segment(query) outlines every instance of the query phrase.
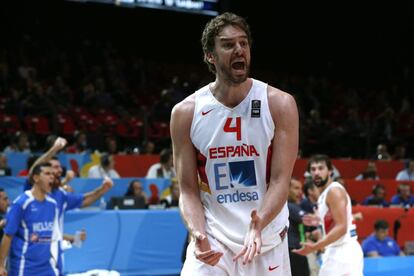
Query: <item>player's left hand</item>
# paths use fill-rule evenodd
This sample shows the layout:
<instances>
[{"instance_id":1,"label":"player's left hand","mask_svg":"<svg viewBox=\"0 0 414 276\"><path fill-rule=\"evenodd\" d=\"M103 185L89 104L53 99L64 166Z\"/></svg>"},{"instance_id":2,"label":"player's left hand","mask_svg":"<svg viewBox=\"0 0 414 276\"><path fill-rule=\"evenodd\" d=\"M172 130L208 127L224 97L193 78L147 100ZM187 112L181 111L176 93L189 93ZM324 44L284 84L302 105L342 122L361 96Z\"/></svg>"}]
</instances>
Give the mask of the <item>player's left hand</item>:
<instances>
[{"instance_id":1,"label":"player's left hand","mask_svg":"<svg viewBox=\"0 0 414 276\"><path fill-rule=\"evenodd\" d=\"M305 256L313 252L318 250L316 243L310 242L304 242L303 244L302 242L302 247L299 249L295 249L291 251L297 254Z\"/></svg>"},{"instance_id":2,"label":"player's left hand","mask_svg":"<svg viewBox=\"0 0 414 276\"><path fill-rule=\"evenodd\" d=\"M234 262L239 258L243 256L243 264L250 263L256 255L260 254L262 244L261 233L261 218L257 215L257 211L253 210L251 213L251 220L248 232L246 236L244 246L240 253L236 255L233 259Z\"/></svg>"}]
</instances>

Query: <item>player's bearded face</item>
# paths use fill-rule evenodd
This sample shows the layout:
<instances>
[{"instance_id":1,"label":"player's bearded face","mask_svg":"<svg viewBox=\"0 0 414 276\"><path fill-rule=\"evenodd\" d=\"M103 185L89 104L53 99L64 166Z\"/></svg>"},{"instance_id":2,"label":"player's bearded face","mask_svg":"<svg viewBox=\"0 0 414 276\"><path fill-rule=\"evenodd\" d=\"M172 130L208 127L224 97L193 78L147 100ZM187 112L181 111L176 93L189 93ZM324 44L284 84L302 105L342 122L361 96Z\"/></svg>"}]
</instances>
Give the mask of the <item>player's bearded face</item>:
<instances>
[{"instance_id":1,"label":"player's bearded face","mask_svg":"<svg viewBox=\"0 0 414 276\"><path fill-rule=\"evenodd\" d=\"M325 164L321 162L317 162L319 163L311 164L310 169L310 170L312 177L313 183L318 187L322 187L326 185L329 179L329 178L331 171L327 168L326 164Z\"/></svg>"},{"instance_id":2,"label":"player's bearded face","mask_svg":"<svg viewBox=\"0 0 414 276\"><path fill-rule=\"evenodd\" d=\"M323 178L319 176L317 176L313 178L313 183L314 181L315 186L320 187L322 187L326 185L328 181L329 175L327 175L327 176Z\"/></svg>"}]
</instances>

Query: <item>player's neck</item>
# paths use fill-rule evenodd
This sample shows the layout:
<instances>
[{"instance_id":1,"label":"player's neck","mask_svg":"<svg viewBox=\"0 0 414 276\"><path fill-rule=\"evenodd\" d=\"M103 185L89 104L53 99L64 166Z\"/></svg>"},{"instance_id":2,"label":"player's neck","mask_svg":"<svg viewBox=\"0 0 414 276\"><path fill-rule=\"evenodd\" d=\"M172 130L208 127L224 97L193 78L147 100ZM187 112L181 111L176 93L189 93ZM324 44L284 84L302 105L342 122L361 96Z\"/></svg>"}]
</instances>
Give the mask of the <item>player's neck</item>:
<instances>
[{"instance_id":1,"label":"player's neck","mask_svg":"<svg viewBox=\"0 0 414 276\"><path fill-rule=\"evenodd\" d=\"M231 108L237 106L248 94L251 88L253 83L251 78L247 78L245 81L239 84L230 83L219 79L209 85L210 90L215 98L221 103L226 106L231 107Z\"/></svg>"},{"instance_id":2,"label":"player's neck","mask_svg":"<svg viewBox=\"0 0 414 276\"><path fill-rule=\"evenodd\" d=\"M31 190L33 196L36 200L41 201L45 200L46 194L35 184Z\"/></svg>"}]
</instances>

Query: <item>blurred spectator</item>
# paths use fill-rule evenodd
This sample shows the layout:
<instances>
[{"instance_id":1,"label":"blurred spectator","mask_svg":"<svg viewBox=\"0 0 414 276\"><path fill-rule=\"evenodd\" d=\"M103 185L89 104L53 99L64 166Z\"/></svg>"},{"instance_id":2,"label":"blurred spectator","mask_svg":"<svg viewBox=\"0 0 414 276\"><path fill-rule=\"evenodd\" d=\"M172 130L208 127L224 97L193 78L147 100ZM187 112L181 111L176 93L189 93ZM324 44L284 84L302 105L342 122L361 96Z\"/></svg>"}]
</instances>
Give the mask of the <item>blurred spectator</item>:
<instances>
[{"instance_id":1,"label":"blurred spectator","mask_svg":"<svg viewBox=\"0 0 414 276\"><path fill-rule=\"evenodd\" d=\"M155 154L155 146L154 142L150 141L147 141L143 143L142 148L141 154Z\"/></svg>"},{"instance_id":2,"label":"blurred spectator","mask_svg":"<svg viewBox=\"0 0 414 276\"><path fill-rule=\"evenodd\" d=\"M317 188L312 179L306 179L304 183L304 192L305 196L300 203L300 208L304 211L309 214L314 214L317 207L317 203L320 193L319 189ZM320 267L320 255L317 251L307 255L307 257L311 276L315 276L318 275ZM317 233L317 227L309 226L305 226L305 232L308 238L312 237L312 240L317 241L313 235Z\"/></svg>"},{"instance_id":3,"label":"blurred spectator","mask_svg":"<svg viewBox=\"0 0 414 276\"><path fill-rule=\"evenodd\" d=\"M105 140L105 147L103 150L104 153L111 154L117 154L118 152L118 142L115 136L107 136Z\"/></svg>"},{"instance_id":4,"label":"blurred spectator","mask_svg":"<svg viewBox=\"0 0 414 276\"><path fill-rule=\"evenodd\" d=\"M169 188L169 195L161 199L160 204L164 205L165 207L166 208L177 207L179 206L179 202L180 190L177 178L172 178L171 180L171 184Z\"/></svg>"},{"instance_id":5,"label":"blurred spectator","mask_svg":"<svg viewBox=\"0 0 414 276\"><path fill-rule=\"evenodd\" d=\"M43 151L45 152L49 150L54 144L56 140L58 137L58 136L54 134L51 134L47 136L45 142L44 149Z\"/></svg>"},{"instance_id":6,"label":"blurred spectator","mask_svg":"<svg viewBox=\"0 0 414 276\"><path fill-rule=\"evenodd\" d=\"M396 121L395 116L395 112L392 107L387 106L384 111L375 118L373 125L373 135L380 141L392 141L394 136L395 130ZM378 159L381 160L388 160L392 158L389 155L388 159Z\"/></svg>"},{"instance_id":7,"label":"blurred spectator","mask_svg":"<svg viewBox=\"0 0 414 276\"><path fill-rule=\"evenodd\" d=\"M83 153L88 152L88 148L87 137L86 133L82 131L77 131L74 136L75 140L74 141L71 145L67 147L66 152L69 153Z\"/></svg>"},{"instance_id":8,"label":"blurred spectator","mask_svg":"<svg viewBox=\"0 0 414 276\"><path fill-rule=\"evenodd\" d=\"M397 145L395 149L393 154L392 157L393 160L405 160L406 158L406 146L404 145Z\"/></svg>"},{"instance_id":9,"label":"blurred spectator","mask_svg":"<svg viewBox=\"0 0 414 276\"><path fill-rule=\"evenodd\" d=\"M29 175L29 171L32 166L36 160L37 160L39 156L35 155L30 155L26 162L26 169L19 171L18 176L22 177L27 176Z\"/></svg>"},{"instance_id":10,"label":"blurred spectator","mask_svg":"<svg viewBox=\"0 0 414 276\"><path fill-rule=\"evenodd\" d=\"M160 162L152 165L149 169L147 173L146 178L167 178L171 179L176 176L175 170L174 170L173 166L173 162L172 151L169 149L163 149L160 154Z\"/></svg>"},{"instance_id":11,"label":"blurred spectator","mask_svg":"<svg viewBox=\"0 0 414 276\"><path fill-rule=\"evenodd\" d=\"M414 160L409 160L406 164L406 168L397 173L396 180L401 181L414 181Z\"/></svg>"},{"instance_id":12,"label":"blurred spectator","mask_svg":"<svg viewBox=\"0 0 414 276\"><path fill-rule=\"evenodd\" d=\"M0 240L2 239L3 235L3 229L6 223L5 216L8 210L10 203L9 199L6 192L3 188L0 187Z\"/></svg>"},{"instance_id":13,"label":"blurred spectator","mask_svg":"<svg viewBox=\"0 0 414 276\"><path fill-rule=\"evenodd\" d=\"M305 180L304 188L304 192L305 196L302 200L300 204L301 209L302 209L307 213L314 213L314 211L317 206L317 201L320 193L317 187L316 187L311 179L307 179L309 180Z\"/></svg>"},{"instance_id":14,"label":"blurred spectator","mask_svg":"<svg viewBox=\"0 0 414 276\"><path fill-rule=\"evenodd\" d=\"M389 204L385 199L385 187L381 184L375 184L372 189L372 195L369 196L363 200L362 204L365 205L374 205L378 206L387 207L389 206Z\"/></svg>"},{"instance_id":15,"label":"blurred spectator","mask_svg":"<svg viewBox=\"0 0 414 276\"><path fill-rule=\"evenodd\" d=\"M31 153L29 139L28 135L24 132L19 131L12 137L10 145L5 148L3 153L5 154L12 153Z\"/></svg>"},{"instance_id":16,"label":"blurred spectator","mask_svg":"<svg viewBox=\"0 0 414 276\"><path fill-rule=\"evenodd\" d=\"M379 180L379 177L377 173L377 169L375 161L369 161L365 170L354 179L359 180Z\"/></svg>"},{"instance_id":17,"label":"blurred spectator","mask_svg":"<svg viewBox=\"0 0 414 276\"><path fill-rule=\"evenodd\" d=\"M398 245L395 240L388 236L389 226L388 222L384 220L380 219L375 222L374 227L375 232L364 240L362 243L362 247L365 257L382 257L404 255L404 254L400 249Z\"/></svg>"},{"instance_id":18,"label":"blurred spectator","mask_svg":"<svg viewBox=\"0 0 414 276\"><path fill-rule=\"evenodd\" d=\"M146 204L147 202L148 204L148 198L144 190L143 191L143 187L142 182L137 179L133 179L129 184L127 192L126 191L125 196L133 196L139 198L143 198Z\"/></svg>"},{"instance_id":19,"label":"blurred spectator","mask_svg":"<svg viewBox=\"0 0 414 276\"><path fill-rule=\"evenodd\" d=\"M11 176L11 169L8 165L7 156L3 154L0 153L0 177L3 176Z\"/></svg>"},{"instance_id":20,"label":"blurred spectator","mask_svg":"<svg viewBox=\"0 0 414 276\"><path fill-rule=\"evenodd\" d=\"M305 242L305 233L304 226L302 222L302 218L305 213L305 211L300 208L300 204L302 197L302 184L299 180L291 179L289 187L288 201L289 217L288 242L292 276L305 276L310 275L309 266L307 257L292 252L293 249L297 249L301 248L301 242Z\"/></svg>"},{"instance_id":21,"label":"blurred spectator","mask_svg":"<svg viewBox=\"0 0 414 276\"><path fill-rule=\"evenodd\" d=\"M411 193L411 189L410 184L406 183L400 183L397 190L397 194L392 197L390 205L401 205L405 207L414 205L414 197Z\"/></svg>"},{"instance_id":22,"label":"blurred spectator","mask_svg":"<svg viewBox=\"0 0 414 276\"><path fill-rule=\"evenodd\" d=\"M391 160L391 155L389 154L387 146L384 144L378 144L377 146L375 160Z\"/></svg>"},{"instance_id":23,"label":"blurred spectator","mask_svg":"<svg viewBox=\"0 0 414 276\"><path fill-rule=\"evenodd\" d=\"M89 170L88 173L88 178L101 178L108 177L112 179L113 178L120 178L119 174L118 173L114 168L115 164L115 162L112 155L109 154L105 154L101 156L100 164L92 166Z\"/></svg>"}]
</instances>

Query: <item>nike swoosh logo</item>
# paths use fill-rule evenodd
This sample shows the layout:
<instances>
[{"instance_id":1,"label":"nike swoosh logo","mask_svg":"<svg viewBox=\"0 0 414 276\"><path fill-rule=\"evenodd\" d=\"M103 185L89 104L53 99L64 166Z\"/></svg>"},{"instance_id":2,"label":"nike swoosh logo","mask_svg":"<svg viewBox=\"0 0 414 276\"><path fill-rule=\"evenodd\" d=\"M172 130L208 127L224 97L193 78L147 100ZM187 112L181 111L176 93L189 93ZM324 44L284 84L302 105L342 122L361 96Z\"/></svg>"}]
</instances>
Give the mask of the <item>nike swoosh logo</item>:
<instances>
[{"instance_id":1,"label":"nike swoosh logo","mask_svg":"<svg viewBox=\"0 0 414 276\"><path fill-rule=\"evenodd\" d=\"M203 116L207 114L213 110L214 108L207 111L206 112L202 111L202 114Z\"/></svg>"},{"instance_id":2,"label":"nike swoosh logo","mask_svg":"<svg viewBox=\"0 0 414 276\"><path fill-rule=\"evenodd\" d=\"M270 266L268 267L269 271L272 271L279 267L279 264L278 266L272 267Z\"/></svg>"}]
</instances>

